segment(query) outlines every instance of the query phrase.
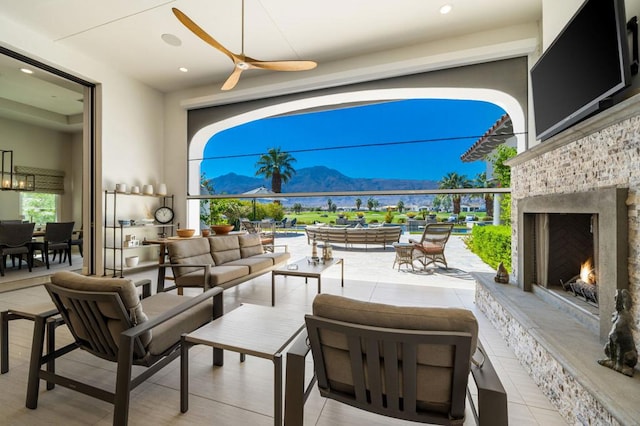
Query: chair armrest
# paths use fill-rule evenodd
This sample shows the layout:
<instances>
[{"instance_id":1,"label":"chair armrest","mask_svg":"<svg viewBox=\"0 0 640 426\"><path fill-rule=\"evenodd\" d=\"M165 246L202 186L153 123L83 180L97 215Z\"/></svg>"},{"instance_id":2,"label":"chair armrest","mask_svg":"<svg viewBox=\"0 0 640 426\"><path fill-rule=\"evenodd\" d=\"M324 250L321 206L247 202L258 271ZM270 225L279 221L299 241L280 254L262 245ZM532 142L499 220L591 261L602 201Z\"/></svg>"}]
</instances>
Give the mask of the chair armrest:
<instances>
[{"instance_id":1,"label":"chair armrest","mask_svg":"<svg viewBox=\"0 0 640 426\"><path fill-rule=\"evenodd\" d=\"M210 282L210 268L216 266L212 264L170 264L172 263L166 264L157 265L164 268L171 267L171 268L175 267L196 268L203 268L204 272L203 285L204 290L211 288L209 284ZM175 289L180 286L175 285L175 286L163 288L162 291L169 291Z\"/></svg>"},{"instance_id":2,"label":"chair armrest","mask_svg":"<svg viewBox=\"0 0 640 426\"><path fill-rule=\"evenodd\" d=\"M151 296L151 280L149 279L145 279L138 281L134 282L135 287L140 288L138 287L142 287L142 297L143 299L148 297Z\"/></svg>"},{"instance_id":3,"label":"chair armrest","mask_svg":"<svg viewBox=\"0 0 640 426\"><path fill-rule=\"evenodd\" d=\"M309 352L310 352L311 348L308 342L308 335L306 329L300 333L287 352L287 359L289 356L296 357L306 357Z\"/></svg>"},{"instance_id":4,"label":"chair armrest","mask_svg":"<svg viewBox=\"0 0 640 426\"><path fill-rule=\"evenodd\" d=\"M315 384L316 380L315 372L309 384L305 389L305 358L311 349L307 342L307 332L305 329L296 339L289 349L286 356L285 398L284 422L286 426L303 426L304 412L304 405Z\"/></svg>"},{"instance_id":5,"label":"chair armrest","mask_svg":"<svg viewBox=\"0 0 640 426\"><path fill-rule=\"evenodd\" d=\"M123 331L120 336L121 345L126 341L131 341L135 338L172 318L181 313L195 306L209 298L214 298L214 319L222 316L222 305L223 301L222 296L223 289L219 287L215 287L207 290L201 294L193 297L185 297L185 302L175 307L152 319L144 322L138 325ZM128 347L126 345L120 347Z\"/></svg>"},{"instance_id":6,"label":"chair armrest","mask_svg":"<svg viewBox=\"0 0 640 426\"><path fill-rule=\"evenodd\" d=\"M506 392L490 360L484 351L482 345L478 341L478 350L484 359L482 364L477 365L472 362L471 369L472 376L478 390L478 404L477 411L470 397L472 411L478 425L481 426L508 426L508 413Z\"/></svg>"},{"instance_id":7,"label":"chair armrest","mask_svg":"<svg viewBox=\"0 0 640 426\"><path fill-rule=\"evenodd\" d=\"M276 247L280 248L284 248L284 252L288 252L288 245L268 245L274 248L275 249Z\"/></svg>"}]
</instances>

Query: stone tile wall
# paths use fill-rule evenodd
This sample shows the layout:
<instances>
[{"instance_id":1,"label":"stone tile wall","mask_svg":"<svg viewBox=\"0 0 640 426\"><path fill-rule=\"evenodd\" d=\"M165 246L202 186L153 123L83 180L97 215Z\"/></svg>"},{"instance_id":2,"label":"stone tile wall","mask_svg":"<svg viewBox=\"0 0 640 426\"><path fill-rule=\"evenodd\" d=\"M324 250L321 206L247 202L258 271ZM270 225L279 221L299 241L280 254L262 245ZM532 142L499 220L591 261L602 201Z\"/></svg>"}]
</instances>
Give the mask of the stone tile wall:
<instances>
[{"instance_id":1,"label":"stone tile wall","mask_svg":"<svg viewBox=\"0 0 640 426\"><path fill-rule=\"evenodd\" d=\"M511 163L512 189L512 241L518 241L517 202L526 197L542 195L579 193L606 187L628 187L628 260L629 288L634 298L633 313L640 330L640 95L631 98L518 156ZM570 372L532 334L481 285L477 285L476 303L500 332L534 380L542 389L562 415L572 424L617 425L616 419L594 398L593 390L585 389L572 377ZM518 262L517 243L512 245L513 269L511 273L512 277L518 277ZM636 346L640 341L640 334L636 330L635 335Z\"/></svg>"},{"instance_id":2,"label":"stone tile wall","mask_svg":"<svg viewBox=\"0 0 640 426\"><path fill-rule=\"evenodd\" d=\"M517 241L517 219L516 204L519 199L537 195L560 194L583 192L605 187L629 187L629 194L627 202L629 221L629 286L634 298L635 316L640 325L639 305L640 300L640 115L615 123L607 128L562 146L552 151L544 153L524 163L512 166L512 241ZM517 276L518 272L516 244L512 244L513 275ZM637 335L636 342L640 341Z\"/></svg>"}]
</instances>

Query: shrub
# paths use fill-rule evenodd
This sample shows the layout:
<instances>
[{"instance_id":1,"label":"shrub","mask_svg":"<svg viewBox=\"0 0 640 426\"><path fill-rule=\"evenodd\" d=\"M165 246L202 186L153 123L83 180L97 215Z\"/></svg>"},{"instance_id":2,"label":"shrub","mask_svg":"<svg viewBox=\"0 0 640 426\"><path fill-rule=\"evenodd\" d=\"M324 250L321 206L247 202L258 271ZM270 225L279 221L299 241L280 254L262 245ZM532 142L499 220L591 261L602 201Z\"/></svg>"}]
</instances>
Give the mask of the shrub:
<instances>
[{"instance_id":1,"label":"shrub","mask_svg":"<svg viewBox=\"0 0 640 426\"><path fill-rule=\"evenodd\" d=\"M416 215L416 213L414 212L409 212L405 215L407 215L407 217L411 219L415 217Z\"/></svg>"},{"instance_id":2,"label":"shrub","mask_svg":"<svg viewBox=\"0 0 640 426\"><path fill-rule=\"evenodd\" d=\"M394 216L390 209L389 209L385 215L384 219L385 223L392 223Z\"/></svg>"},{"instance_id":3,"label":"shrub","mask_svg":"<svg viewBox=\"0 0 640 426\"><path fill-rule=\"evenodd\" d=\"M511 272L511 227L503 225L498 226L488 225L486 226L473 226L471 237L467 239L467 244L471 251L478 255L482 260L493 268L496 269L501 261L507 270Z\"/></svg>"},{"instance_id":4,"label":"shrub","mask_svg":"<svg viewBox=\"0 0 640 426\"><path fill-rule=\"evenodd\" d=\"M263 217L268 217L272 218L277 221L283 220L284 216L284 210L281 204L273 203L263 204L263 210L265 215Z\"/></svg>"}]
</instances>

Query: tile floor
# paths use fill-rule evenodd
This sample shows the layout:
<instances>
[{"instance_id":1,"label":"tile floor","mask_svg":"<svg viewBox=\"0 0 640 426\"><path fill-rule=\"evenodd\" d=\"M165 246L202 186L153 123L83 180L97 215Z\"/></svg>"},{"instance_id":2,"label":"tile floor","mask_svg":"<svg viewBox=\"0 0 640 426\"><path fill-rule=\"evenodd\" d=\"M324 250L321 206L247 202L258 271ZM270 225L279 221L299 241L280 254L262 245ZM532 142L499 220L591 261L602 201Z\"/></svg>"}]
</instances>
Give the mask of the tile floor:
<instances>
[{"instance_id":1,"label":"tile floor","mask_svg":"<svg viewBox=\"0 0 640 426\"><path fill-rule=\"evenodd\" d=\"M474 304L474 282L469 272L492 270L464 248L462 238L453 236L446 248L449 270L436 269L429 273L410 272L404 265L400 271L392 268L394 253L391 248L369 247L346 250L340 244L334 244L334 256L345 258L345 287L340 287L339 267L330 268L323 276L323 291L363 300L403 305L446 306L465 307L475 312L480 324L480 337L507 391L510 425L566 425L564 421L529 377L496 331ZM226 351L224 367L211 367L211 348L196 345L190 352L190 410L182 415L179 409L179 360L175 361L135 390L132 395L129 422L134 425L273 425L273 371L271 361L249 357L241 364L237 354ZM26 381L33 323L21 320L10 323L10 371L0 377L0 425L111 425L113 411L111 405L60 387L48 392L41 386L38 408L34 410L25 408ZM322 398L314 390L305 406L305 425L388 425L409 423L366 413ZM303 314L309 312L317 288L313 279L306 286L302 278L277 277L276 309L288 309ZM70 353L56 365L57 369L107 385L113 382L114 366L83 353ZM270 273L259 278L225 291L225 309L229 310L244 302L270 306ZM0 293L0 309L14 308L45 300L47 296L42 286ZM278 243L287 243L294 259L311 254L304 235L278 237ZM69 338L63 326L57 336L59 344ZM475 425L472 415L468 415L464 425ZM137 274L134 279L154 274L150 272Z\"/></svg>"}]
</instances>

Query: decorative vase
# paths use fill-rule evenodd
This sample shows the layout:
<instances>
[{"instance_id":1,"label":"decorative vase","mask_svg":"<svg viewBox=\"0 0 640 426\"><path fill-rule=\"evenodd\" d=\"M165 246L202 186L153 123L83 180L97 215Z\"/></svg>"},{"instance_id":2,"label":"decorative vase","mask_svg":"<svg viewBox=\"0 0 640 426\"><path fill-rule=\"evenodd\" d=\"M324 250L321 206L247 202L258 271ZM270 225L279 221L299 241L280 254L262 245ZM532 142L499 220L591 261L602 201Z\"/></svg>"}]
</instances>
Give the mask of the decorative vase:
<instances>
[{"instance_id":1,"label":"decorative vase","mask_svg":"<svg viewBox=\"0 0 640 426\"><path fill-rule=\"evenodd\" d=\"M235 226L234 225L226 224L216 224L210 226L211 231L213 231L215 235L223 235L227 234L233 230Z\"/></svg>"},{"instance_id":2,"label":"decorative vase","mask_svg":"<svg viewBox=\"0 0 640 426\"><path fill-rule=\"evenodd\" d=\"M167 194L167 189L166 184L162 183L158 185L157 194L158 195L162 196L166 196Z\"/></svg>"}]
</instances>

